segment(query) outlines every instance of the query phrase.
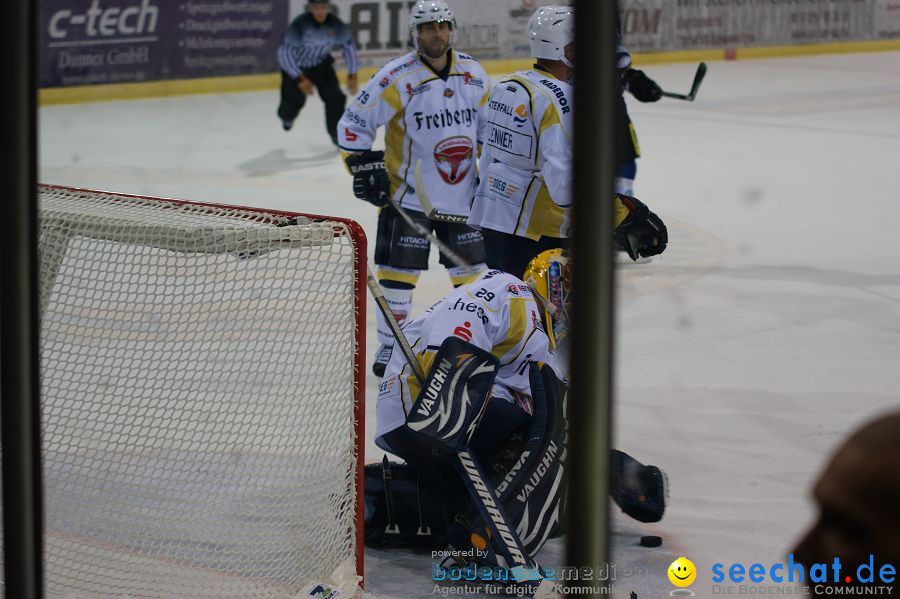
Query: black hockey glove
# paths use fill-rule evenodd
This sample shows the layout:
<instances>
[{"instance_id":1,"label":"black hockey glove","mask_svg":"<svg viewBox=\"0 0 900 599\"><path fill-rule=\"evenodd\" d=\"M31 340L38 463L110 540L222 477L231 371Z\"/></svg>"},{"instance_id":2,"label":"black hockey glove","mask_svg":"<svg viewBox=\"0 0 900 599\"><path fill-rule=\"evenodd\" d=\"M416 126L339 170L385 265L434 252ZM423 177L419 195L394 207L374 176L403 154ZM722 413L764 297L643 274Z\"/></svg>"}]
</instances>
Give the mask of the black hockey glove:
<instances>
[{"instance_id":1,"label":"black hockey glove","mask_svg":"<svg viewBox=\"0 0 900 599\"><path fill-rule=\"evenodd\" d=\"M627 69L623 75L625 86L632 94L635 98L642 102L657 102L662 96L662 90L656 82L648 77L642 70L632 69Z\"/></svg>"},{"instance_id":2,"label":"black hockey glove","mask_svg":"<svg viewBox=\"0 0 900 599\"><path fill-rule=\"evenodd\" d=\"M627 252L631 260L636 260L640 257L647 257L659 254L665 250L668 240L667 229L663 221L642 202L634 197L622 195L617 195L618 199L629 209L630 213L615 230L613 234L614 241L620 250Z\"/></svg>"},{"instance_id":3,"label":"black hockey glove","mask_svg":"<svg viewBox=\"0 0 900 599\"><path fill-rule=\"evenodd\" d=\"M360 153L347 156L345 161L353 177L353 194L359 199L367 201L379 207L387 205L389 196L389 180L384 161L384 151L377 151L367 150Z\"/></svg>"}]
</instances>

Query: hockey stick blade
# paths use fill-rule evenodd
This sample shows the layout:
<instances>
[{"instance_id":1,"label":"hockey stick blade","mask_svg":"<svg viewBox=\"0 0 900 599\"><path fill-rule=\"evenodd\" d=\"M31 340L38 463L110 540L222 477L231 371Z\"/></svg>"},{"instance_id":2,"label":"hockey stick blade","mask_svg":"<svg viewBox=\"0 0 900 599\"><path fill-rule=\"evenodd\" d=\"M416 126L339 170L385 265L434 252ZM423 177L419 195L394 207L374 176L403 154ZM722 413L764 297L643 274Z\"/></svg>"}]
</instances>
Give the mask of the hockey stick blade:
<instances>
[{"instance_id":1,"label":"hockey stick blade","mask_svg":"<svg viewBox=\"0 0 900 599\"><path fill-rule=\"evenodd\" d=\"M419 200L423 211L429 220L445 222L458 223L466 224L468 220L468 216L462 215L448 214L439 212L435 209L427 194L422 176L421 159L417 159L414 169L414 179L416 196Z\"/></svg>"},{"instance_id":2,"label":"hockey stick blade","mask_svg":"<svg viewBox=\"0 0 900 599\"><path fill-rule=\"evenodd\" d=\"M705 62L701 62L698 66L689 94L678 94L676 93L663 91L661 96L689 101L694 101L698 91L707 71L707 66Z\"/></svg>"}]
</instances>

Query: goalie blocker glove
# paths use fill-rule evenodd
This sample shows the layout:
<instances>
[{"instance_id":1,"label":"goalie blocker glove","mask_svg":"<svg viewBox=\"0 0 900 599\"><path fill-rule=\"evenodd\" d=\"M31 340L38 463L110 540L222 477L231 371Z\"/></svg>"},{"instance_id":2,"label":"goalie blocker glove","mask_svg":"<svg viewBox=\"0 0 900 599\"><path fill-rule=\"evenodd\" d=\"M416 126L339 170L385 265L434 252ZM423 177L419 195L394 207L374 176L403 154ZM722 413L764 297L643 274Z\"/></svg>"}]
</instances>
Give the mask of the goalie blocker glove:
<instances>
[{"instance_id":1,"label":"goalie blocker glove","mask_svg":"<svg viewBox=\"0 0 900 599\"><path fill-rule=\"evenodd\" d=\"M389 180L384 161L384 151L377 151L367 150L360 153L348 155L345 161L353 177L353 190L355 197L369 202L378 207L387 206L389 195Z\"/></svg>"},{"instance_id":2,"label":"goalie blocker glove","mask_svg":"<svg viewBox=\"0 0 900 599\"><path fill-rule=\"evenodd\" d=\"M642 202L634 197L617 194L616 198L629 212L613 233L613 238L619 250L626 252L632 260L636 260L640 257L647 257L660 254L665 250L668 242L667 228L661 219Z\"/></svg>"},{"instance_id":3,"label":"goalie blocker glove","mask_svg":"<svg viewBox=\"0 0 900 599\"><path fill-rule=\"evenodd\" d=\"M623 75L625 87L630 91L635 98L642 102L657 102L662 96L662 89L655 81L650 78L641 70L629 68Z\"/></svg>"}]
</instances>

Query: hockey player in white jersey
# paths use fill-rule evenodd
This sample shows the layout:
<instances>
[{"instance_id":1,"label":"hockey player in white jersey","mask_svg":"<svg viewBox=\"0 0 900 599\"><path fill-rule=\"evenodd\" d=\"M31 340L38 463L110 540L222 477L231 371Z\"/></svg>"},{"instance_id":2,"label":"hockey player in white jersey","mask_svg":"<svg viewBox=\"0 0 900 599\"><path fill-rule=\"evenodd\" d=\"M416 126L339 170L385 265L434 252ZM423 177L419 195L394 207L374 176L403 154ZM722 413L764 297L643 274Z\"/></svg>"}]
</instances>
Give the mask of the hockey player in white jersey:
<instances>
[{"instance_id":1,"label":"hockey player in white jersey","mask_svg":"<svg viewBox=\"0 0 900 599\"><path fill-rule=\"evenodd\" d=\"M471 267L458 267L442 255L441 262L448 270L453 286L466 282L484 269L482 235L463 223L431 222L424 215L414 183L415 164L420 161L422 180L437 212L467 217L476 187L478 150L481 142L478 135L490 89L490 79L476 59L451 49L456 23L452 12L443 0L421 0L410 9L409 28L416 49L387 63L376 73L345 112L338 126L338 145L350 154L345 160L353 176L353 194L380 207L374 262L378 267L377 278L397 320L403 322L410 311L414 289L421 271L428 268L430 241L403 220L389 204L401 207L457 253ZM378 315L378 334L381 344L372 370L380 376L394 340L382 316ZM385 150L372 150L378 128L385 127Z\"/></svg>"},{"instance_id":2,"label":"hockey player in white jersey","mask_svg":"<svg viewBox=\"0 0 900 599\"><path fill-rule=\"evenodd\" d=\"M493 269L448 295L403 328L422 371L430 374L426 380L419 379L401 352L395 351L387 367L376 402L376 445L404 459L418 479L408 490L416 496L412 499L389 486L407 471L389 463L368 469L394 468L381 485L377 474L366 480L367 510L366 535L368 542L400 544L449 542L462 552L475 547L491 555L504 553L495 546L497 535L488 534L472 505L477 502L434 436L423 435L416 426L423 416L446 430L469 422L460 413L479 411L481 390L489 394L465 446L486 471L485 479L494 488L524 551L532 557L558 531L564 509L565 435L564 402L567 374L563 353L568 326L569 262L563 250L548 250L531 261L522 279ZM658 467L644 466L623 452L613 451L610 455L614 473L610 490L617 503L630 515L642 521L659 521L665 508L664 478ZM491 377L473 387L456 367L479 350L496 365ZM452 388L468 385L459 406L433 390L435 380ZM447 349L451 342L462 348L454 353Z\"/></svg>"},{"instance_id":3,"label":"hockey player in white jersey","mask_svg":"<svg viewBox=\"0 0 900 599\"><path fill-rule=\"evenodd\" d=\"M528 33L531 52L536 61L532 69L513 73L495 85L487 105L479 184L468 223L483 232L487 266L521 276L530 258L547 249L567 247L571 224L571 191L573 124L573 89L570 83L574 70L574 8L569 6L546 6L538 9L529 20ZM664 251L668 235L661 220L637 200L616 196L616 226L627 225L615 240L630 241L629 255L634 259Z\"/></svg>"}]
</instances>

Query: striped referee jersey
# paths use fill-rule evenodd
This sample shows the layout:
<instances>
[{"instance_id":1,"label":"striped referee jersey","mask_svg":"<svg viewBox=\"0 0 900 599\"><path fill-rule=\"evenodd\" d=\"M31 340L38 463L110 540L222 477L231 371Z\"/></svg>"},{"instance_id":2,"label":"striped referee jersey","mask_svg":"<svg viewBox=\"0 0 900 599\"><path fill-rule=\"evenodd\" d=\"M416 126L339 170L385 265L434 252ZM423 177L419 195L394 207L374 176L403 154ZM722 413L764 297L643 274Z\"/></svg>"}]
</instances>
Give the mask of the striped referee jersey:
<instances>
[{"instance_id":1,"label":"striped referee jersey","mask_svg":"<svg viewBox=\"0 0 900 599\"><path fill-rule=\"evenodd\" d=\"M317 66L329 57L332 49L336 45L341 45L348 73L356 73L358 64L356 47L350 32L344 23L334 15L329 14L323 23L317 23L311 14L305 13L295 18L288 29L278 50L278 61L282 70L296 80L303 70Z\"/></svg>"}]
</instances>

